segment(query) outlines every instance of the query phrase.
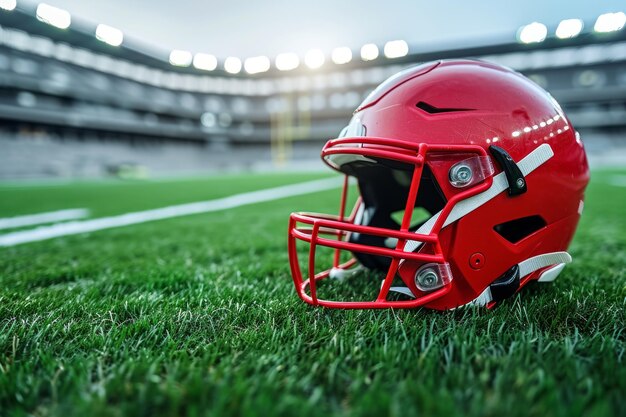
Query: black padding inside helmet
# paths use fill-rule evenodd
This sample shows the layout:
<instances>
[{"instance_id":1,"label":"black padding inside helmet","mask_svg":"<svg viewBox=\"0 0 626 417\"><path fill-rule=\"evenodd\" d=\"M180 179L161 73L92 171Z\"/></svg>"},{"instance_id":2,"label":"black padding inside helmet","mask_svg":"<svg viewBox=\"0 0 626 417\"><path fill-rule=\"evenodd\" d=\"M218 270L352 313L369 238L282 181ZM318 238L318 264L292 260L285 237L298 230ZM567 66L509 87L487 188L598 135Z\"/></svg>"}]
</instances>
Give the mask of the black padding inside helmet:
<instances>
[{"instance_id":1,"label":"black padding inside helmet","mask_svg":"<svg viewBox=\"0 0 626 417\"><path fill-rule=\"evenodd\" d=\"M363 215L356 221L361 225L399 230L401 225L392 219L392 213L405 209L413 172L412 168L405 164L379 159L376 164L370 163L355 162L342 166L342 171L356 177L363 202ZM432 216L444 207L446 201L430 169L426 165L423 170L415 206L425 208ZM360 253L353 253L357 260L369 269L387 269L390 263L390 258L380 256ZM385 247L385 237L352 233L348 236L350 242L371 246ZM417 225L413 230L417 229L421 225Z\"/></svg>"}]
</instances>

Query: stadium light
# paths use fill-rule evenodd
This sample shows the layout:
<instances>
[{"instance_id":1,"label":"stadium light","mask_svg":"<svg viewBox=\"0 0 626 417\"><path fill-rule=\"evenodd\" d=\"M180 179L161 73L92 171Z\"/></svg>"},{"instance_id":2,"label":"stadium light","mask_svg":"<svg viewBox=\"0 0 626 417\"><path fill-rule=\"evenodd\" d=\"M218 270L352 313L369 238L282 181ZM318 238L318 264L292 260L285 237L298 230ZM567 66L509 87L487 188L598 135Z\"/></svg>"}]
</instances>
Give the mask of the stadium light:
<instances>
[{"instance_id":1,"label":"stadium light","mask_svg":"<svg viewBox=\"0 0 626 417\"><path fill-rule=\"evenodd\" d=\"M281 53L276 56L275 61L275 65L278 70L283 71L287 71L295 69L299 66L300 63L298 55L294 53Z\"/></svg>"},{"instance_id":2,"label":"stadium light","mask_svg":"<svg viewBox=\"0 0 626 417\"><path fill-rule=\"evenodd\" d=\"M403 40L396 40L387 42L384 46L384 55L388 58L397 58L405 56L408 54L409 50L407 42Z\"/></svg>"},{"instance_id":3,"label":"stadium light","mask_svg":"<svg viewBox=\"0 0 626 417\"><path fill-rule=\"evenodd\" d=\"M625 26L626 22L626 14L623 12L617 12L615 13L608 13L600 15L597 19L594 26L594 31L602 33L617 31L621 29Z\"/></svg>"},{"instance_id":4,"label":"stadium light","mask_svg":"<svg viewBox=\"0 0 626 417\"><path fill-rule=\"evenodd\" d=\"M368 61L376 59L379 55L379 51L377 46L374 44L369 43L371 44L366 44L362 46L360 51L361 59L364 61Z\"/></svg>"},{"instance_id":5,"label":"stadium light","mask_svg":"<svg viewBox=\"0 0 626 417\"><path fill-rule=\"evenodd\" d=\"M15 9L17 4L16 5L16 0L0 0L0 9L6 10L7 11L11 11Z\"/></svg>"},{"instance_id":6,"label":"stadium light","mask_svg":"<svg viewBox=\"0 0 626 417\"><path fill-rule=\"evenodd\" d=\"M240 59L235 57L228 57L224 62L224 67L225 71L232 74L236 74L240 72L242 68L242 63Z\"/></svg>"},{"instance_id":7,"label":"stadium light","mask_svg":"<svg viewBox=\"0 0 626 417\"><path fill-rule=\"evenodd\" d=\"M326 59L323 52L319 49L311 49L304 57L304 62L308 68L315 69L321 67Z\"/></svg>"},{"instance_id":8,"label":"stadium light","mask_svg":"<svg viewBox=\"0 0 626 417\"><path fill-rule=\"evenodd\" d=\"M352 59L352 51L347 47L340 47L336 48L332 51L331 58L334 63L339 65L349 63Z\"/></svg>"},{"instance_id":9,"label":"stadium light","mask_svg":"<svg viewBox=\"0 0 626 417\"><path fill-rule=\"evenodd\" d=\"M544 41L547 35L547 28L543 23L534 22L527 25L521 27L518 33L518 40L522 43L528 44L532 43L536 43Z\"/></svg>"},{"instance_id":10,"label":"stadium light","mask_svg":"<svg viewBox=\"0 0 626 417\"><path fill-rule=\"evenodd\" d=\"M71 16L69 12L65 10L55 7L49 5L45 3L41 3L37 6L36 15L37 19L43 22L51 25L61 29L66 29L70 26L71 22Z\"/></svg>"},{"instance_id":11,"label":"stadium light","mask_svg":"<svg viewBox=\"0 0 626 417\"><path fill-rule=\"evenodd\" d=\"M325 60L324 53L319 49L312 49L307 52L305 56L305 63L308 67L312 69L316 69L320 67L324 64Z\"/></svg>"},{"instance_id":12,"label":"stadium light","mask_svg":"<svg viewBox=\"0 0 626 417\"><path fill-rule=\"evenodd\" d=\"M217 59L214 55L203 53L196 53L193 59L193 66L196 68L201 70L212 71L216 69L218 64Z\"/></svg>"},{"instance_id":13,"label":"stadium light","mask_svg":"<svg viewBox=\"0 0 626 417\"><path fill-rule=\"evenodd\" d=\"M270 68L270 59L266 56L258 56L256 57L247 58L244 63L244 68L246 72L250 74L254 74L268 71Z\"/></svg>"},{"instance_id":14,"label":"stadium light","mask_svg":"<svg viewBox=\"0 0 626 417\"><path fill-rule=\"evenodd\" d=\"M561 21L558 26L556 30L556 36L561 39L573 38L579 35L583 28L583 21L579 19L567 19Z\"/></svg>"},{"instance_id":15,"label":"stadium light","mask_svg":"<svg viewBox=\"0 0 626 417\"><path fill-rule=\"evenodd\" d=\"M123 40L123 32L116 28L103 24L99 24L96 29L96 38L101 41L113 46L118 46L122 44Z\"/></svg>"},{"instance_id":16,"label":"stadium light","mask_svg":"<svg viewBox=\"0 0 626 417\"><path fill-rule=\"evenodd\" d=\"M169 59L170 64L175 65L173 66L187 67L191 65L193 57L191 52L183 50L172 50L170 54Z\"/></svg>"}]
</instances>

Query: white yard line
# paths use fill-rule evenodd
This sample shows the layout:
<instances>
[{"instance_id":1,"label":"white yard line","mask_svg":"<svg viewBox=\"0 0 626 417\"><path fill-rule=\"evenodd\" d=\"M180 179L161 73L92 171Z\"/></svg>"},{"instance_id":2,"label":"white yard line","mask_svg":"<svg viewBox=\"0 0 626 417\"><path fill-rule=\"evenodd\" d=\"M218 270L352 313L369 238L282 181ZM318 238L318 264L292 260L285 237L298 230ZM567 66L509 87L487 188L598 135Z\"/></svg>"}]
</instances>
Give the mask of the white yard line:
<instances>
[{"instance_id":1,"label":"white yard line","mask_svg":"<svg viewBox=\"0 0 626 417\"><path fill-rule=\"evenodd\" d=\"M614 175L609 178L609 184L614 185L612 186L626 187L626 175Z\"/></svg>"},{"instance_id":2,"label":"white yard line","mask_svg":"<svg viewBox=\"0 0 626 417\"><path fill-rule=\"evenodd\" d=\"M78 208L76 209L67 209L49 212L27 215L5 218L0 218L0 230L5 229L36 225L40 224L64 221L81 219L89 216L89 210L82 208Z\"/></svg>"},{"instance_id":3,"label":"white yard line","mask_svg":"<svg viewBox=\"0 0 626 417\"><path fill-rule=\"evenodd\" d=\"M343 183L341 178L331 178L283 186L239 194L213 200L178 205L102 218L80 221L76 221L41 227L31 230L20 231L8 234L0 235L0 247L6 247L26 243L50 239L58 237L138 224L152 221L223 210L251 204L270 201L293 196L300 195L337 188Z\"/></svg>"}]
</instances>

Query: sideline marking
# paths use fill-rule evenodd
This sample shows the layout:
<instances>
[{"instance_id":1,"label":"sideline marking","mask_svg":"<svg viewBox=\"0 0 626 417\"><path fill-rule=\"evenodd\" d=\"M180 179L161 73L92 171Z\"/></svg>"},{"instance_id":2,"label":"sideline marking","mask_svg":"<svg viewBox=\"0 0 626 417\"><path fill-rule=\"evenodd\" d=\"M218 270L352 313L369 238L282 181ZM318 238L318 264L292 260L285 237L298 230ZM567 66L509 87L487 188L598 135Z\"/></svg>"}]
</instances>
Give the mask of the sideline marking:
<instances>
[{"instance_id":1,"label":"sideline marking","mask_svg":"<svg viewBox=\"0 0 626 417\"><path fill-rule=\"evenodd\" d=\"M5 229L21 227L70 220L75 220L87 217L89 216L89 210L82 208L78 208L76 209L67 209L49 212L48 212L4 218L0 218L0 230Z\"/></svg>"},{"instance_id":2,"label":"sideline marking","mask_svg":"<svg viewBox=\"0 0 626 417\"><path fill-rule=\"evenodd\" d=\"M343 178L331 178L294 184L239 194L217 199L193 203L183 204L107 217L81 221L75 221L48 226L39 227L34 229L0 235L0 247L14 246L20 244L51 239L57 237L84 233L159 220L223 210L251 204L275 200L283 198L338 188L343 182Z\"/></svg>"}]
</instances>

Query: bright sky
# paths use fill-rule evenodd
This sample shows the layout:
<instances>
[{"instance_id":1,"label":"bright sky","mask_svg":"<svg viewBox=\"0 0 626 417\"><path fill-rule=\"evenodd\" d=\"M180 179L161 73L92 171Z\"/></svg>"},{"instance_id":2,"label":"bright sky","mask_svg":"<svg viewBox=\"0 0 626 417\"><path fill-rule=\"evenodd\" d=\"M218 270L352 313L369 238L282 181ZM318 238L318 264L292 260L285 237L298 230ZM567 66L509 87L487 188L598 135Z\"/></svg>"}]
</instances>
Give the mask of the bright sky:
<instances>
[{"instance_id":1,"label":"bright sky","mask_svg":"<svg viewBox=\"0 0 626 417\"><path fill-rule=\"evenodd\" d=\"M49 4L66 9L75 15L96 23L105 23L122 29L126 35L165 49L186 49L191 51L212 53L222 58L232 55L244 58L249 56L264 55L274 56L282 52L295 52L302 55L311 48L320 48L328 53L336 46L347 46L356 50L365 42L383 43L388 40L405 39L412 45L432 45L509 35L513 39L519 26L535 21L555 26L563 18L579 18L593 22L598 15L605 12L626 11L624 0L429 0L381 0L377 1L357 0L229 0L225 1L195 0L44 0Z\"/></svg>"}]
</instances>

